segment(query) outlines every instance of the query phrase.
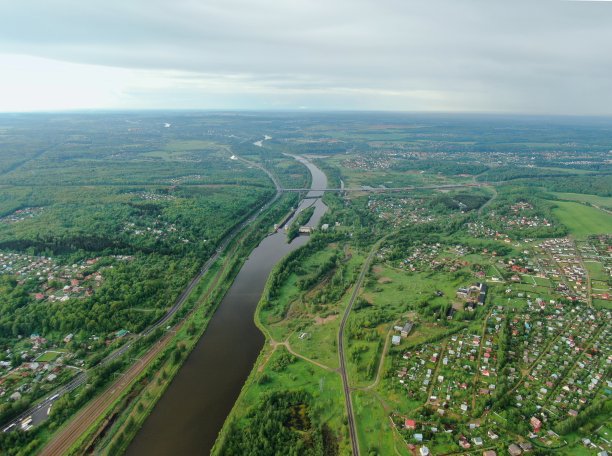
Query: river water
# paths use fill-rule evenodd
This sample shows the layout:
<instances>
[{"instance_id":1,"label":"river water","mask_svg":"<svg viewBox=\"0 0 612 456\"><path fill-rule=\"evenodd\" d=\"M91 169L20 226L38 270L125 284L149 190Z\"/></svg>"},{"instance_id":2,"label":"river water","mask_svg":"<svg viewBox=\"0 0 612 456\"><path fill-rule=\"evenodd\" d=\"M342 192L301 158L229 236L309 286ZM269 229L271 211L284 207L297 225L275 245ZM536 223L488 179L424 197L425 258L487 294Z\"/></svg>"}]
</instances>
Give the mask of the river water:
<instances>
[{"instance_id":1,"label":"river water","mask_svg":"<svg viewBox=\"0 0 612 456\"><path fill-rule=\"evenodd\" d=\"M264 337L254 323L254 313L272 268L285 256L308 241L308 236L300 236L287 244L285 231L281 227L277 232L265 238L251 253L209 323L207 329L138 433L126 452L128 456L185 455L208 455L264 344ZM316 210L307 225L316 226L327 209L319 197L324 193L311 191L300 204L294 217L303 209L313 204ZM303 157L294 157L308 167L312 177L312 188L322 189L327 187L326 174Z\"/></svg>"}]
</instances>

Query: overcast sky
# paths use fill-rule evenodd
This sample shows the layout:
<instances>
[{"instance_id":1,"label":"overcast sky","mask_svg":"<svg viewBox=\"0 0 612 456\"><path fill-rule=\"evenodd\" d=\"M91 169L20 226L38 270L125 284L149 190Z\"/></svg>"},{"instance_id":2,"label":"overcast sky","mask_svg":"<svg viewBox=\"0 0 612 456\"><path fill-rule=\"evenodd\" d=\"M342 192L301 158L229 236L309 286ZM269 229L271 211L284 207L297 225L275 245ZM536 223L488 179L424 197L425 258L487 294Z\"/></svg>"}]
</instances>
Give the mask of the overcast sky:
<instances>
[{"instance_id":1,"label":"overcast sky","mask_svg":"<svg viewBox=\"0 0 612 456\"><path fill-rule=\"evenodd\" d=\"M508 112L539 114L612 114L612 2L457 0L445 1L371 0L0 0L0 111L119 108L254 109L333 109Z\"/></svg>"}]
</instances>

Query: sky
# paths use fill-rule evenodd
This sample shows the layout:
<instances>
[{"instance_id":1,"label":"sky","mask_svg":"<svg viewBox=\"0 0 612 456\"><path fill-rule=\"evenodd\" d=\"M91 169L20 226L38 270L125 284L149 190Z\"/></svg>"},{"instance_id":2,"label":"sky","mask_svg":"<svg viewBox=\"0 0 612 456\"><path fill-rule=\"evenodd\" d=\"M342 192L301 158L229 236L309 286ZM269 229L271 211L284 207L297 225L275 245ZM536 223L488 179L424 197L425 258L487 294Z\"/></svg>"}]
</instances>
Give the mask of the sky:
<instances>
[{"instance_id":1,"label":"sky","mask_svg":"<svg viewBox=\"0 0 612 456\"><path fill-rule=\"evenodd\" d=\"M612 1L517 0L121 0L0 0L0 112L99 109L391 110L396 111L483 112L574 115L612 115Z\"/></svg>"}]
</instances>

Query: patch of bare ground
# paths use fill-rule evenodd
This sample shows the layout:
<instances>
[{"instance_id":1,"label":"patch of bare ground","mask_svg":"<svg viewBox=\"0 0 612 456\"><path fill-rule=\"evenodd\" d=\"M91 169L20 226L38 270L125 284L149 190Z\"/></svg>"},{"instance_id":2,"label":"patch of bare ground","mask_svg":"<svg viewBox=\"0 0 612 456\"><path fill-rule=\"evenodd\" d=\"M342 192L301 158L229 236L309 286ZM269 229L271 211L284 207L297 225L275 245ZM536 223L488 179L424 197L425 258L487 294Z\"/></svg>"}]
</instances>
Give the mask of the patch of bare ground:
<instances>
[{"instance_id":1,"label":"patch of bare ground","mask_svg":"<svg viewBox=\"0 0 612 456\"><path fill-rule=\"evenodd\" d=\"M327 315L329 316L322 318L324 317L316 316L315 319L315 323L318 325L320 325L328 323L338 318L338 314L333 314L331 315Z\"/></svg>"}]
</instances>

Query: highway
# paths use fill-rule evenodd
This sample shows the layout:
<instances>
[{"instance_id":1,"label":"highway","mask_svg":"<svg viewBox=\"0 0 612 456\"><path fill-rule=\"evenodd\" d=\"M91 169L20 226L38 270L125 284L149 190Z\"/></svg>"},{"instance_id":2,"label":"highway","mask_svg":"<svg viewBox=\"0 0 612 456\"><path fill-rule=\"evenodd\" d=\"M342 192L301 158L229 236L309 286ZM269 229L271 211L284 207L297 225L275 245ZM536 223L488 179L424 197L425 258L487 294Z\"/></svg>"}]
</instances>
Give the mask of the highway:
<instances>
[{"instance_id":1,"label":"highway","mask_svg":"<svg viewBox=\"0 0 612 456\"><path fill-rule=\"evenodd\" d=\"M101 360L98 366L105 365L117 359L126 353L132 346L134 342L146 336L169 321L182 306L187 298L202 278L223 253L227 247L240 231L255 221L259 214L269 208L281 196L282 188L276 177L261 165L242 158L237 158L242 162L260 169L268 175L276 187L276 193L274 197L260 208L254 211L251 216L236 227L228 234L223 239L214 253L203 266L177 299L174 304L163 317L138 335L132 337L130 341L118 348ZM50 392L45 398L28 409L12 420L2 424L2 432L10 432L21 427L21 423L27 419L32 418L31 426L37 426L48 418L52 404L62 396L84 384L88 379L87 371L82 371L67 383Z\"/></svg>"}]
</instances>

